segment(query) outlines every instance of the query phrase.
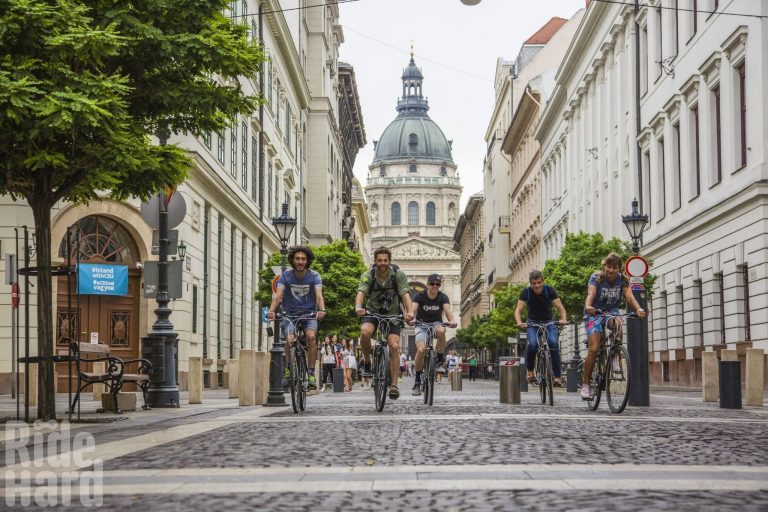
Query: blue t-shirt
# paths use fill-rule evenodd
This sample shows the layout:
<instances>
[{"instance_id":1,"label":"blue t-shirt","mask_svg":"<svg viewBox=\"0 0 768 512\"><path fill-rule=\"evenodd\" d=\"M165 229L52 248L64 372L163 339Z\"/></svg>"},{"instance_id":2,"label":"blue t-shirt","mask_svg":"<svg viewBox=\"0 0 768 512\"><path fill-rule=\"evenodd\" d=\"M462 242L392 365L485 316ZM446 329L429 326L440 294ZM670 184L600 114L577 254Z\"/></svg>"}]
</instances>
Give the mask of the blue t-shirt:
<instances>
[{"instance_id":1,"label":"blue t-shirt","mask_svg":"<svg viewBox=\"0 0 768 512\"><path fill-rule=\"evenodd\" d=\"M300 278L296 276L294 269L290 269L281 275L277 283L278 288L287 286L283 294L282 302L283 310L289 313L313 311L317 309L315 288L322 288L322 279L318 273L310 269L308 269L304 276Z\"/></svg>"},{"instance_id":2,"label":"blue t-shirt","mask_svg":"<svg viewBox=\"0 0 768 512\"><path fill-rule=\"evenodd\" d=\"M596 294L592 306L598 310L609 311L619 308L623 297L623 291L627 284L624 280L622 274L619 273L613 283L608 282L604 277L599 281L600 272L594 272L590 278L588 284L596 287Z\"/></svg>"}]
</instances>

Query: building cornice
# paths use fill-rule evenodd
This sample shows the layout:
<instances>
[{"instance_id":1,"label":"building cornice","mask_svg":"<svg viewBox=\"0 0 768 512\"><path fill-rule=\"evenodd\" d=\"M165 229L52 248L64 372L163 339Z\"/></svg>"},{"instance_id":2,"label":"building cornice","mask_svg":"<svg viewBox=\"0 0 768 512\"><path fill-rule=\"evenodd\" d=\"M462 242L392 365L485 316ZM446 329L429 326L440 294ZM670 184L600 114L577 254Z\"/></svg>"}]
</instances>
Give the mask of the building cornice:
<instances>
[{"instance_id":1,"label":"building cornice","mask_svg":"<svg viewBox=\"0 0 768 512\"><path fill-rule=\"evenodd\" d=\"M287 68L301 110L307 108L311 99L309 88L301 66L301 61L292 40L292 36L278 1L276 0L263 0L264 12L271 31L276 40L282 58Z\"/></svg>"}]
</instances>

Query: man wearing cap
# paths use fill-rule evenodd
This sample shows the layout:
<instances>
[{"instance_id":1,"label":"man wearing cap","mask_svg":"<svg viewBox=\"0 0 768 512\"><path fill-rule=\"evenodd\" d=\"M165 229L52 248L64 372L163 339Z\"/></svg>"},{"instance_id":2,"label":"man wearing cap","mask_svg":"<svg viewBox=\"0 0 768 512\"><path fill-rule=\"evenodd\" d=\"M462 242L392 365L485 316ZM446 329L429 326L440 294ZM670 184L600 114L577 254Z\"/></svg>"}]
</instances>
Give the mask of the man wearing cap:
<instances>
[{"instance_id":1,"label":"man wearing cap","mask_svg":"<svg viewBox=\"0 0 768 512\"><path fill-rule=\"evenodd\" d=\"M457 324L450 306L450 298L440 290L443 278L437 274L433 274L428 277L428 290L418 293L412 300L412 313L416 321L425 323L442 322L444 314L451 328L456 327ZM416 330L416 354L414 364L416 374L412 394L418 396L421 392L421 378L424 362L424 355L426 351L426 343L429 330L425 327L417 325ZM435 327L434 332L437 339L436 350L438 364L442 367L446 342L446 331L443 325ZM438 367L438 371L446 371Z\"/></svg>"}]
</instances>

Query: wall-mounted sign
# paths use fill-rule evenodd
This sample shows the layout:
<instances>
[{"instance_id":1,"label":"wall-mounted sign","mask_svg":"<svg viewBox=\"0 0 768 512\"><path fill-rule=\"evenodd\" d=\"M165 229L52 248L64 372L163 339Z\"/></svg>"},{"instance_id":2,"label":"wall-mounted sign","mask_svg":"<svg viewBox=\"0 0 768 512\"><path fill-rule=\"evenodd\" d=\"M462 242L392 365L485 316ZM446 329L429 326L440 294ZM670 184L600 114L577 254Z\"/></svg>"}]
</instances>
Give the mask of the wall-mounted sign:
<instances>
[{"instance_id":1,"label":"wall-mounted sign","mask_svg":"<svg viewBox=\"0 0 768 512\"><path fill-rule=\"evenodd\" d=\"M99 264L87 264L81 263L78 267L78 293L89 295L117 295L124 296L128 294L128 267L123 265Z\"/></svg>"}]
</instances>

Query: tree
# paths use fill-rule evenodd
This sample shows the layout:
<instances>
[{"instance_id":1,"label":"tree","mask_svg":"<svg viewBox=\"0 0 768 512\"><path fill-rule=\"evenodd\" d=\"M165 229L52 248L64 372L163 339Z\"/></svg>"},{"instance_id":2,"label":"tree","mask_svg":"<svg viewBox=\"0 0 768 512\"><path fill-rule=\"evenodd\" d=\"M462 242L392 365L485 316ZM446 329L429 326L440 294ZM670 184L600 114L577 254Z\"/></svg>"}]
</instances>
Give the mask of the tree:
<instances>
[{"instance_id":1,"label":"tree","mask_svg":"<svg viewBox=\"0 0 768 512\"><path fill-rule=\"evenodd\" d=\"M0 193L27 200L32 210L37 238L37 292L38 354L45 356L53 355L50 210L59 201L82 203L99 198L105 190L117 200L132 196L145 197L183 181L191 161L180 147L153 144L151 135L185 131L196 136L205 131L220 130L237 114L253 112L261 100L245 95L237 78L254 76L264 58L259 46L246 40L247 27L233 24L223 13L230 3L223 0L181 0L172 4L155 0L98 3L74 0L6 0L0 7L0 110ZM40 365L38 418L45 420L56 418L52 361Z\"/></svg>"},{"instance_id":2,"label":"tree","mask_svg":"<svg viewBox=\"0 0 768 512\"><path fill-rule=\"evenodd\" d=\"M520 293L525 286L524 284L511 283L497 291L494 295L495 307L485 317L473 319L468 327L457 330L457 336L460 341L468 343L478 348L495 348L496 343L507 343L508 337L516 337L519 330L515 324L514 313Z\"/></svg>"},{"instance_id":3,"label":"tree","mask_svg":"<svg viewBox=\"0 0 768 512\"><path fill-rule=\"evenodd\" d=\"M621 256L624 262L632 254L630 242L623 241L615 237L606 241L601 233L591 234L580 232L576 234L568 233L564 245L558 258L549 260L545 263L543 271L546 282L556 289L568 314L582 316L589 277L593 273L601 268L602 259L611 252L615 252ZM655 277L649 274L644 280L644 284L647 290L651 291Z\"/></svg>"},{"instance_id":4,"label":"tree","mask_svg":"<svg viewBox=\"0 0 768 512\"><path fill-rule=\"evenodd\" d=\"M354 313L354 299L362 273L367 270L360 254L349 249L344 240L339 240L330 244L311 248L316 256L311 268L321 274L323 282L323 295L327 312L319 327L322 332L352 336L356 336L359 331L359 322ZM280 265L280 254L276 253L271 256L259 275L259 290L256 295L256 299L262 304L271 304L271 282L274 276L271 267Z\"/></svg>"}]
</instances>

